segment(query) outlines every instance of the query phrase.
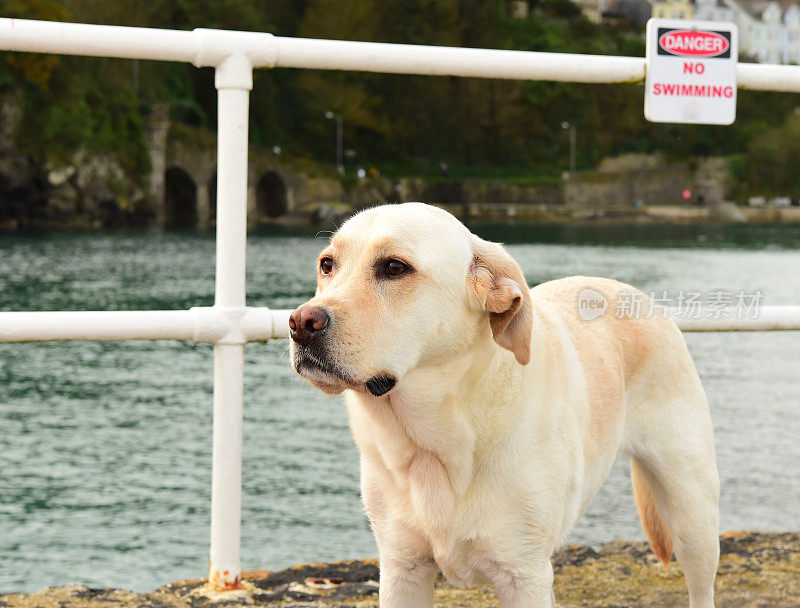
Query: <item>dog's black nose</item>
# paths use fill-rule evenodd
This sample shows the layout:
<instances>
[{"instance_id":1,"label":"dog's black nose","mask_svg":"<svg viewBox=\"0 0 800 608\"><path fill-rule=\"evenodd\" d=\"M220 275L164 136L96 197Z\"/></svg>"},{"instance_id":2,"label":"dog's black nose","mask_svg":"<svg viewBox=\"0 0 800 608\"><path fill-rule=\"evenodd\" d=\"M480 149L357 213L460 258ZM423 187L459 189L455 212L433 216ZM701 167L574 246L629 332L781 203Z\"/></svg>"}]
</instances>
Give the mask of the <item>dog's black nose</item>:
<instances>
[{"instance_id":1,"label":"dog's black nose","mask_svg":"<svg viewBox=\"0 0 800 608\"><path fill-rule=\"evenodd\" d=\"M289 320L290 334L291 338L296 342L303 345L310 343L314 338L325 331L329 325L330 321L330 317L328 313L324 308L316 306L299 306L291 315Z\"/></svg>"}]
</instances>

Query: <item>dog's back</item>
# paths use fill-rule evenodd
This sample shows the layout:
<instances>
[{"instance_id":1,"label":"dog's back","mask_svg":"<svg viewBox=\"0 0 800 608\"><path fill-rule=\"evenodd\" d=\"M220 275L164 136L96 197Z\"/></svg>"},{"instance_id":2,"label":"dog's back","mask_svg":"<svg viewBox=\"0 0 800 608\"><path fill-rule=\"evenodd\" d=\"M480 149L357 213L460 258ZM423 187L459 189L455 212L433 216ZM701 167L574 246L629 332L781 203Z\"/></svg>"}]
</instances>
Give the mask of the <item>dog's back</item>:
<instances>
[{"instance_id":1,"label":"dog's back","mask_svg":"<svg viewBox=\"0 0 800 608\"><path fill-rule=\"evenodd\" d=\"M713 583L718 557L718 481L711 424L706 397L682 335L674 322L640 290L610 279L577 276L544 283L531 290L532 300L539 319L550 319L549 324L562 324L575 348L585 373L591 411L591 426L585 451L588 466L597 467L597 476L587 475L587 505L600 485L610 463L601 454L603 447L617 443L630 455L633 486L641 522L657 557L667 566L674 548L686 574L693 606L711 606L713 601Z\"/></svg>"}]
</instances>

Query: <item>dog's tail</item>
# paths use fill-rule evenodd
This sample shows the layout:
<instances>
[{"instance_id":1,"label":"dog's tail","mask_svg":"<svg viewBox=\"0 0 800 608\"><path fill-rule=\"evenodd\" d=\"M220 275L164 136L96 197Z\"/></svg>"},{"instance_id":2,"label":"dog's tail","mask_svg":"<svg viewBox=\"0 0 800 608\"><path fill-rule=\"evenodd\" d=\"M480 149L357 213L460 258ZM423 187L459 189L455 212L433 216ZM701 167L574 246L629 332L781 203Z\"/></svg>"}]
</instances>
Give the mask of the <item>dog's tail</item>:
<instances>
[{"instance_id":1,"label":"dog's tail","mask_svg":"<svg viewBox=\"0 0 800 608\"><path fill-rule=\"evenodd\" d=\"M653 495L651 487L641 466L635 458L631 458L631 473L635 500L638 513L644 530L656 557L661 561L667 571L673 552L673 540L672 535L663 518Z\"/></svg>"}]
</instances>

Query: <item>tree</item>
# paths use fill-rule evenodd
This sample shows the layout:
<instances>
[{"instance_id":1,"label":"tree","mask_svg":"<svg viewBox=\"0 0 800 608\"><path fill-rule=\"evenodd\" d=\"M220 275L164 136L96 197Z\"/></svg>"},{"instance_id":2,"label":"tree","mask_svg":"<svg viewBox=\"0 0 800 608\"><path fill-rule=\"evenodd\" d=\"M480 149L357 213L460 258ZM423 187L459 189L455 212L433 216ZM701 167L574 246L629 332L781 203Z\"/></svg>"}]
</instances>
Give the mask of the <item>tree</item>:
<instances>
[{"instance_id":1,"label":"tree","mask_svg":"<svg viewBox=\"0 0 800 608\"><path fill-rule=\"evenodd\" d=\"M800 159L800 110L794 110L781 126L768 128L753 138L747 147L748 155L738 176L747 193L762 195L800 197L800 181L798 177L798 159Z\"/></svg>"}]
</instances>

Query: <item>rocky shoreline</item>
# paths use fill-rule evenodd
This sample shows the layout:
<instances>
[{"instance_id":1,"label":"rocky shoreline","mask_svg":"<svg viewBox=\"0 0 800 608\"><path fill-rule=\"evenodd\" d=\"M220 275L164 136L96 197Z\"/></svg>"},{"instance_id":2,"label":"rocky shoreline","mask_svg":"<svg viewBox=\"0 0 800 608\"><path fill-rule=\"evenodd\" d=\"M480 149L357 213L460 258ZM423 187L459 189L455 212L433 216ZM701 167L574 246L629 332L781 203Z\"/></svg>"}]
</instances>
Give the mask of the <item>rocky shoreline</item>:
<instances>
[{"instance_id":1,"label":"rocky shoreline","mask_svg":"<svg viewBox=\"0 0 800 608\"><path fill-rule=\"evenodd\" d=\"M137 593L122 589L99 589L76 585L47 588L32 594L0 594L0 608L201 608L218 604L233 608L241 606L271 606L285 608L316 608L331 607L373 608L378 606L378 563L373 559L325 564L306 564L276 572L257 570L244 572L245 590L212 598L203 593L204 579L181 581L165 585L150 593ZM586 546L567 546L554 555L555 591L559 608L686 607L688 600L681 571L674 560L667 573L644 542L615 541L605 545L598 551ZM717 608L792 608L800 606L800 533L773 533L737 532L721 536L721 560L716 582ZM440 578L436 586L436 606L466 608L496 607L497 603L490 588L454 589Z\"/></svg>"}]
</instances>

